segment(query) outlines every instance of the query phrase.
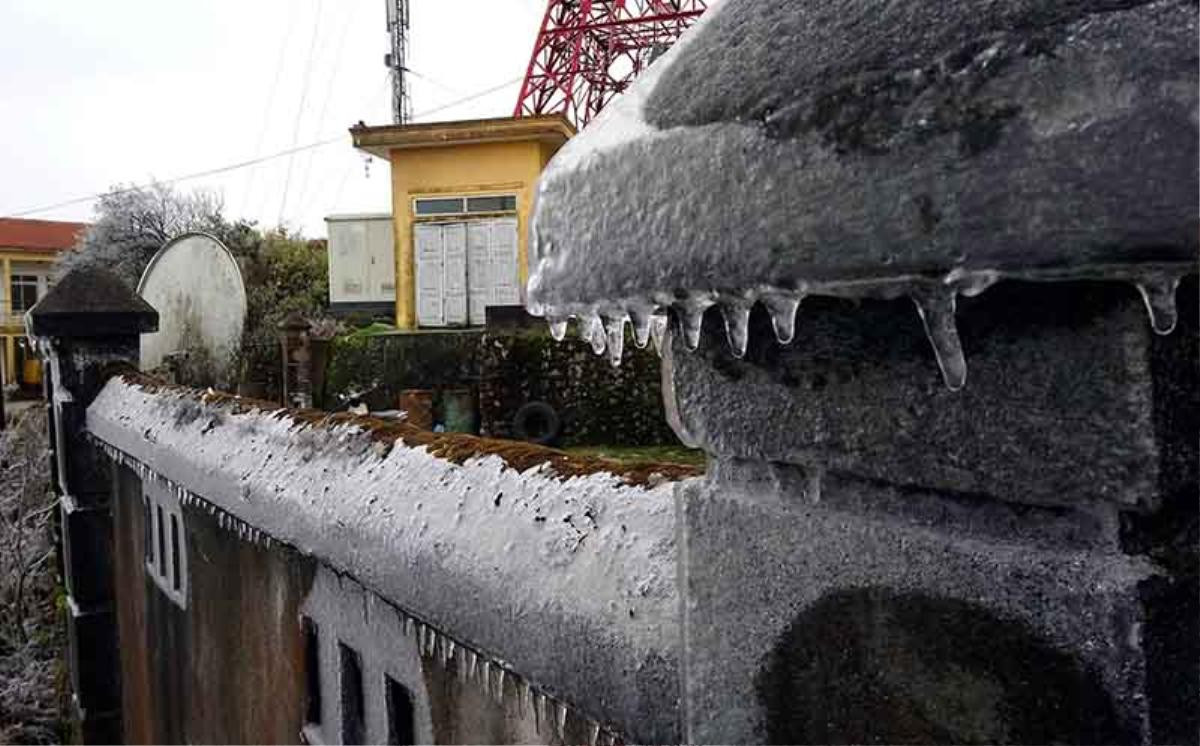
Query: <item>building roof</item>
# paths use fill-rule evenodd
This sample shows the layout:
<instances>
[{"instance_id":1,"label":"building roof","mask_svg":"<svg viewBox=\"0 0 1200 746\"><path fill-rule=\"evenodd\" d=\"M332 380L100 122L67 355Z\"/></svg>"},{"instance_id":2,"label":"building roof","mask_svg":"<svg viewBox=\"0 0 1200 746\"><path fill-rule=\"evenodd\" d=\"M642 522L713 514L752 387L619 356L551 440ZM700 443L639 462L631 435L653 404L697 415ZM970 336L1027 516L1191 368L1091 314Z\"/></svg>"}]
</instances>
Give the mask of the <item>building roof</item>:
<instances>
[{"instance_id":1,"label":"building roof","mask_svg":"<svg viewBox=\"0 0 1200 746\"><path fill-rule=\"evenodd\" d=\"M14 250L32 253L55 253L71 248L75 243L78 235L89 226L85 223L41 220L8 218L0 218L0 250Z\"/></svg>"},{"instance_id":2,"label":"building roof","mask_svg":"<svg viewBox=\"0 0 1200 746\"><path fill-rule=\"evenodd\" d=\"M510 117L413 124L373 126L358 125L350 129L355 147L382 158L388 158L389 151L397 149L422 148L484 143L527 141L532 140L561 145L577 133L574 127L565 117L557 114L514 118Z\"/></svg>"}]
</instances>

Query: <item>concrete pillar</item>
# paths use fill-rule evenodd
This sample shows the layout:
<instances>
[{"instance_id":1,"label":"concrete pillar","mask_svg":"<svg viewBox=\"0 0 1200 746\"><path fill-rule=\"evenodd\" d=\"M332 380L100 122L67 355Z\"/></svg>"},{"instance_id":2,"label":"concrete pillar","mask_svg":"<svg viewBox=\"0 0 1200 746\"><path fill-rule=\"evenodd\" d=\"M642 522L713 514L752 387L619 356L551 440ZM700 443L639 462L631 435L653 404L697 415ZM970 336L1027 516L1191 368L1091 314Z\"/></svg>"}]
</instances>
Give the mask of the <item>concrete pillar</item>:
<instances>
[{"instance_id":1,"label":"concrete pillar","mask_svg":"<svg viewBox=\"0 0 1200 746\"><path fill-rule=\"evenodd\" d=\"M111 480L100 455L86 438L86 411L111 372L121 365L137 365L141 333L157 330L158 313L109 273L97 269L70 273L30 311L30 332L46 365L51 413L54 487L59 497L61 528L60 561L67 593L68 658L77 737L85 743L111 743L120 741L120 666L117 645L112 568Z\"/></svg>"},{"instance_id":2,"label":"concrete pillar","mask_svg":"<svg viewBox=\"0 0 1200 746\"><path fill-rule=\"evenodd\" d=\"M971 376L960 392L945 388L911 301L805 300L792 344L776 343L766 313L753 312L749 350L740 361L731 355L714 313L706 318L699 352L687 352L677 334L665 362L664 387L680 433L711 455L708 478L679 494L680 577L684 626L684 742L1028 742L1101 743L1194 742L1197 686L1196 431L1200 419L1195 278L1180 289L1180 327L1168 337L1154 334L1135 288L1122 284L1003 284L961 303L958 322Z\"/></svg>"}]
</instances>

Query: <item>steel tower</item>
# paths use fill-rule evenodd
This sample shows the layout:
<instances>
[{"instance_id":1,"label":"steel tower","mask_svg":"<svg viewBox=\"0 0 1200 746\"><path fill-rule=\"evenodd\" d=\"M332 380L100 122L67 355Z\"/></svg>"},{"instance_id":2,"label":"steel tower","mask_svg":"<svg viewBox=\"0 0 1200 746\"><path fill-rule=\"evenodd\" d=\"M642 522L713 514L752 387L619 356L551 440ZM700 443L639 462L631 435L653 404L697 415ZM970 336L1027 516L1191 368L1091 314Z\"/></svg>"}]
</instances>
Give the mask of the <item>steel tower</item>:
<instances>
[{"instance_id":1,"label":"steel tower","mask_svg":"<svg viewBox=\"0 0 1200 746\"><path fill-rule=\"evenodd\" d=\"M408 0L387 0L387 26L390 44L390 51L385 57L385 65L390 69L393 93L392 99L393 118L395 123L402 124L411 120L411 98L405 82L407 37L409 26Z\"/></svg>"},{"instance_id":2,"label":"steel tower","mask_svg":"<svg viewBox=\"0 0 1200 746\"><path fill-rule=\"evenodd\" d=\"M549 0L513 116L561 113L581 128L614 97L625 89L634 78L704 12L707 0Z\"/></svg>"}]
</instances>

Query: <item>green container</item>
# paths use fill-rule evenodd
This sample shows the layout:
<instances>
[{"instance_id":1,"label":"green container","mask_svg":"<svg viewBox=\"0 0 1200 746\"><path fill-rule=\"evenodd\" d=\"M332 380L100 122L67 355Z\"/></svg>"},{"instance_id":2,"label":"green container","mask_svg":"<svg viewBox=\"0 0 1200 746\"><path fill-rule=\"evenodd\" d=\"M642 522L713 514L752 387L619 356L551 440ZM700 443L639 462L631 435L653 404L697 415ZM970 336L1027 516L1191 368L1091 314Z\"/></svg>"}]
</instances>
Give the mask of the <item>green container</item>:
<instances>
[{"instance_id":1,"label":"green container","mask_svg":"<svg viewBox=\"0 0 1200 746\"><path fill-rule=\"evenodd\" d=\"M475 392L469 388L449 388L442 391L443 422L447 432L477 433L477 408Z\"/></svg>"}]
</instances>

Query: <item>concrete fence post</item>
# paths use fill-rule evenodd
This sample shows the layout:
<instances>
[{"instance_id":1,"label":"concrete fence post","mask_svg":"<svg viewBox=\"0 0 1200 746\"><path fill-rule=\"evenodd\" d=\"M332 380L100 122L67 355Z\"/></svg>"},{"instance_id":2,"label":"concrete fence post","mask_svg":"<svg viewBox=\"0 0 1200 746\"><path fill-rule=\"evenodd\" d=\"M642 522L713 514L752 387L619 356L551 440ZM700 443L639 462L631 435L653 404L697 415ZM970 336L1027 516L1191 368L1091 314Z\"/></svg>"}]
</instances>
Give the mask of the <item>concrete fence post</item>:
<instances>
[{"instance_id":1,"label":"concrete fence post","mask_svg":"<svg viewBox=\"0 0 1200 746\"><path fill-rule=\"evenodd\" d=\"M61 524L60 564L67 597L69 660L76 738L85 743L118 743L121 737L120 690L112 570L111 479L97 451L86 440L86 410L105 382L108 371L117 363L138 364L140 334L157 330L158 313L114 276L104 270L86 270L69 273L27 315L27 326L47 370L54 488L59 500Z\"/></svg>"}]
</instances>

